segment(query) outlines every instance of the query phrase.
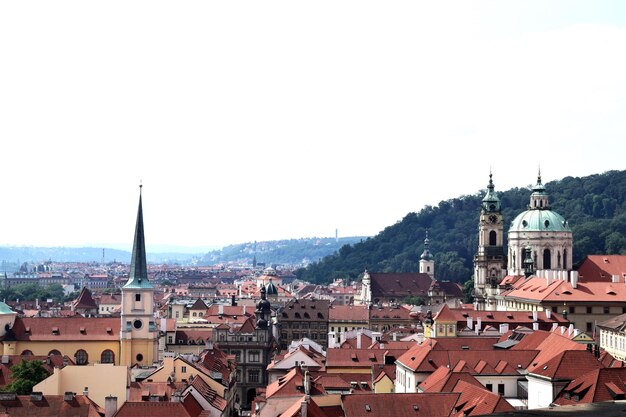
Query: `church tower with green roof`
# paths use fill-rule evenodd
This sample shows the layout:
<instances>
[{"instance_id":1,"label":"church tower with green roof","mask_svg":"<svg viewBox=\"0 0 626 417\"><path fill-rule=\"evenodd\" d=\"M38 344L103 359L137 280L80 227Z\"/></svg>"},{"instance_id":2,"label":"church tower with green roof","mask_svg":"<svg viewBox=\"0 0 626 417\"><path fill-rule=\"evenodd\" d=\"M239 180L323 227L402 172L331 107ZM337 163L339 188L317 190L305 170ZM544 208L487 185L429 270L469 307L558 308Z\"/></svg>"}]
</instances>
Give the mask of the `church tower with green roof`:
<instances>
[{"instance_id":1,"label":"church tower with green roof","mask_svg":"<svg viewBox=\"0 0 626 417\"><path fill-rule=\"evenodd\" d=\"M479 221L479 237L478 250L474 260L474 297L479 310L496 310L496 303L493 297L498 284L506 274L507 261L504 246L504 221L501 209L501 203L499 198L496 194L491 171L487 191L481 202Z\"/></svg>"},{"instance_id":2,"label":"church tower with green roof","mask_svg":"<svg viewBox=\"0 0 626 417\"><path fill-rule=\"evenodd\" d=\"M132 254L128 282L121 288L122 294L120 341L120 364L130 366L135 364L144 365L151 365L158 357L158 334L154 314L154 288L148 279L145 244L143 219L141 186Z\"/></svg>"}]
</instances>

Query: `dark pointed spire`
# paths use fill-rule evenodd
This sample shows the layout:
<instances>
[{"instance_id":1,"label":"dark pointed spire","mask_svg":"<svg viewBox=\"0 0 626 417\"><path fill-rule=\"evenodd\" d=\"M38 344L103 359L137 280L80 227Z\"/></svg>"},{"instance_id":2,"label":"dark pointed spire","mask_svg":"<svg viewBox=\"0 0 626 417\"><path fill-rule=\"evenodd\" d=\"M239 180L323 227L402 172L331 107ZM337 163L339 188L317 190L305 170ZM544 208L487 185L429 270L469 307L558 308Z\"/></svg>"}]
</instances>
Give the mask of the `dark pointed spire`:
<instances>
[{"instance_id":1,"label":"dark pointed spire","mask_svg":"<svg viewBox=\"0 0 626 417\"><path fill-rule=\"evenodd\" d=\"M129 278L123 288L153 288L152 284L148 281L146 255L145 244L143 218L142 207L142 186L140 183L140 193L138 209L135 232L132 253Z\"/></svg>"}]
</instances>

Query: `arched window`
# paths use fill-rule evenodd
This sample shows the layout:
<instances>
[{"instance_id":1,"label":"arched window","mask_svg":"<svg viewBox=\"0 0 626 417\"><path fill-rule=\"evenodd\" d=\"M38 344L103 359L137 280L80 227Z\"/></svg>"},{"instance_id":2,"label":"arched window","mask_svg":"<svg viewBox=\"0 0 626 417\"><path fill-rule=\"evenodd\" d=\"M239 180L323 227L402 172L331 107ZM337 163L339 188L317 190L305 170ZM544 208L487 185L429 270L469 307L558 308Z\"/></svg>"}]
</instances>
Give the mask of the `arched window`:
<instances>
[{"instance_id":1,"label":"arched window","mask_svg":"<svg viewBox=\"0 0 626 417\"><path fill-rule=\"evenodd\" d=\"M563 269L567 270L568 269L567 262L567 249L564 249L563 252Z\"/></svg>"},{"instance_id":2,"label":"arched window","mask_svg":"<svg viewBox=\"0 0 626 417\"><path fill-rule=\"evenodd\" d=\"M101 363L114 363L114 353L112 350L106 349L108 350L104 350L101 355Z\"/></svg>"},{"instance_id":3,"label":"arched window","mask_svg":"<svg viewBox=\"0 0 626 417\"><path fill-rule=\"evenodd\" d=\"M88 361L88 355L86 351L82 349L79 349L75 354L75 359L76 365L86 365Z\"/></svg>"},{"instance_id":4,"label":"arched window","mask_svg":"<svg viewBox=\"0 0 626 417\"><path fill-rule=\"evenodd\" d=\"M489 245L492 246L496 246L497 244L497 232L495 231L490 231L489 236Z\"/></svg>"},{"instance_id":5,"label":"arched window","mask_svg":"<svg viewBox=\"0 0 626 417\"><path fill-rule=\"evenodd\" d=\"M26 350L22 351L21 355L24 356L32 356L33 354L34 353L30 350Z\"/></svg>"},{"instance_id":6,"label":"arched window","mask_svg":"<svg viewBox=\"0 0 626 417\"><path fill-rule=\"evenodd\" d=\"M48 354L48 356L58 355L61 356L61 355L60 351L59 351L55 349L51 350Z\"/></svg>"},{"instance_id":7,"label":"arched window","mask_svg":"<svg viewBox=\"0 0 626 417\"><path fill-rule=\"evenodd\" d=\"M551 253L549 249L545 249L543 252L543 269L547 269L547 270L551 269Z\"/></svg>"}]
</instances>

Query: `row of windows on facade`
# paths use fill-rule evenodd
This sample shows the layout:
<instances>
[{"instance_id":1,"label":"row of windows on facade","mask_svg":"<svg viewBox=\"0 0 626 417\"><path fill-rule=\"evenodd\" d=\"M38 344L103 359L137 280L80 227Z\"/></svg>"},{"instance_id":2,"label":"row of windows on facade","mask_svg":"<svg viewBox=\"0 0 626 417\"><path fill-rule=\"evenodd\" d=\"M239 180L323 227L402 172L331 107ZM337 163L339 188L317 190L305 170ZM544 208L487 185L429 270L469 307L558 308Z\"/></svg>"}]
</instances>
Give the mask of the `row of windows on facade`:
<instances>
[{"instance_id":1,"label":"row of windows on facade","mask_svg":"<svg viewBox=\"0 0 626 417\"><path fill-rule=\"evenodd\" d=\"M255 337L253 336L231 335L229 335L227 339L225 332L220 332L218 339L219 341L223 342L228 340L230 342L246 342L246 341L250 342L255 341ZM265 341L265 336L263 332L258 332L256 337L256 341Z\"/></svg>"},{"instance_id":2,"label":"row of windows on facade","mask_svg":"<svg viewBox=\"0 0 626 417\"><path fill-rule=\"evenodd\" d=\"M305 323L286 323L286 328L298 329L300 328L305 329L309 328L313 329L317 329L319 326L319 329L324 330L326 329L326 325L325 323L321 323L313 322L309 323L303 322Z\"/></svg>"},{"instance_id":3,"label":"row of windows on facade","mask_svg":"<svg viewBox=\"0 0 626 417\"><path fill-rule=\"evenodd\" d=\"M323 340L325 335L318 335L318 333L303 333L301 334L297 332L293 332L291 338L288 337L290 336L286 333L281 333L281 338L284 342L290 339L295 340L299 340L302 336L302 338L306 337L311 339L313 340L317 340L318 338Z\"/></svg>"},{"instance_id":4,"label":"row of windows on facade","mask_svg":"<svg viewBox=\"0 0 626 417\"><path fill-rule=\"evenodd\" d=\"M626 307L619 307L599 306L595 307L591 306L570 306L566 308L569 314L626 314ZM514 301L505 302L509 307L514 308L531 311L536 309L539 305L527 303L522 303ZM552 306L550 308L552 312L558 313L562 312L565 307L563 306Z\"/></svg>"},{"instance_id":5,"label":"row of windows on facade","mask_svg":"<svg viewBox=\"0 0 626 417\"><path fill-rule=\"evenodd\" d=\"M76 365L86 365L88 362L88 354L84 349L80 349L75 352L74 356ZM100 356L100 363L114 363L115 359L115 353L111 350L107 349L102 352ZM48 354L48 356L58 355L61 356L60 351L56 350L51 350ZM29 350L24 350L20 355L33 356L33 352Z\"/></svg>"},{"instance_id":6,"label":"row of windows on facade","mask_svg":"<svg viewBox=\"0 0 626 417\"><path fill-rule=\"evenodd\" d=\"M249 351L248 354L248 362L258 363L261 362L261 352L259 351ZM230 354L235 356L236 357L236 361L238 364L242 364L241 359L242 351L238 350L232 350L231 349Z\"/></svg>"},{"instance_id":7,"label":"row of windows on facade","mask_svg":"<svg viewBox=\"0 0 626 417\"><path fill-rule=\"evenodd\" d=\"M259 383L260 381L260 370L258 369L251 369L247 371L247 381L245 381L245 382L252 383ZM243 382L242 379L242 373L240 369L238 369L236 374L236 378L237 382Z\"/></svg>"}]
</instances>

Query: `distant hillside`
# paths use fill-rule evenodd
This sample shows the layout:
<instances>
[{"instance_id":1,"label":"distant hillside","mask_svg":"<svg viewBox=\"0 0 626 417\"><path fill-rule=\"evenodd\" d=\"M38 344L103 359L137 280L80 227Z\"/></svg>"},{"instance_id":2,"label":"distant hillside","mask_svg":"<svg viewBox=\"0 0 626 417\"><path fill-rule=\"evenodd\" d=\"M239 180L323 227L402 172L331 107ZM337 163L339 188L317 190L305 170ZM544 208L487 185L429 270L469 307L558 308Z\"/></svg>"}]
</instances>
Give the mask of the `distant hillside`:
<instances>
[{"instance_id":1,"label":"distant hillside","mask_svg":"<svg viewBox=\"0 0 626 417\"><path fill-rule=\"evenodd\" d=\"M333 238L307 238L284 240L256 242L256 261L269 265L274 264L305 265L313 261L317 261L335 252L342 246L357 243L366 237L344 237L337 240ZM211 265L232 262L251 263L255 254L255 243L249 242L227 246L220 250L211 251L200 259L199 263L203 265Z\"/></svg>"},{"instance_id":2,"label":"distant hillside","mask_svg":"<svg viewBox=\"0 0 626 417\"><path fill-rule=\"evenodd\" d=\"M14 264L26 262L33 262L35 263L48 261L61 262L102 262L102 248L84 247L80 248L66 247L35 247L0 247L0 262L4 262L7 264ZM155 253L147 252L147 258L148 262L155 263L185 263L189 262L197 255L176 253ZM105 248L105 262L115 261L130 263L131 252L121 250Z\"/></svg>"},{"instance_id":3,"label":"distant hillside","mask_svg":"<svg viewBox=\"0 0 626 417\"><path fill-rule=\"evenodd\" d=\"M357 278L366 266L373 271L418 272L419 256L423 250L424 231L429 230L431 251L435 256L436 278L463 282L471 277L473 268L473 257L477 249L478 239L477 233L480 202L484 194L484 190L478 193L440 202L436 207L426 206L417 213L410 213L401 221L386 228L377 235L362 242L341 247L338 252L297 271L299 278L316 282L328 282L337 277ZM586 254L626 254L626 171L611 171L580 178L569 177L545 184L552 208L568 220L574 234L574 262L580 261ZM526 210L531 192L529 188L516 188L498 193L501 199L507 231L512 220L522 211ZM497 187L497 174L494 179Z\"/></svg>"}]
</instances>

